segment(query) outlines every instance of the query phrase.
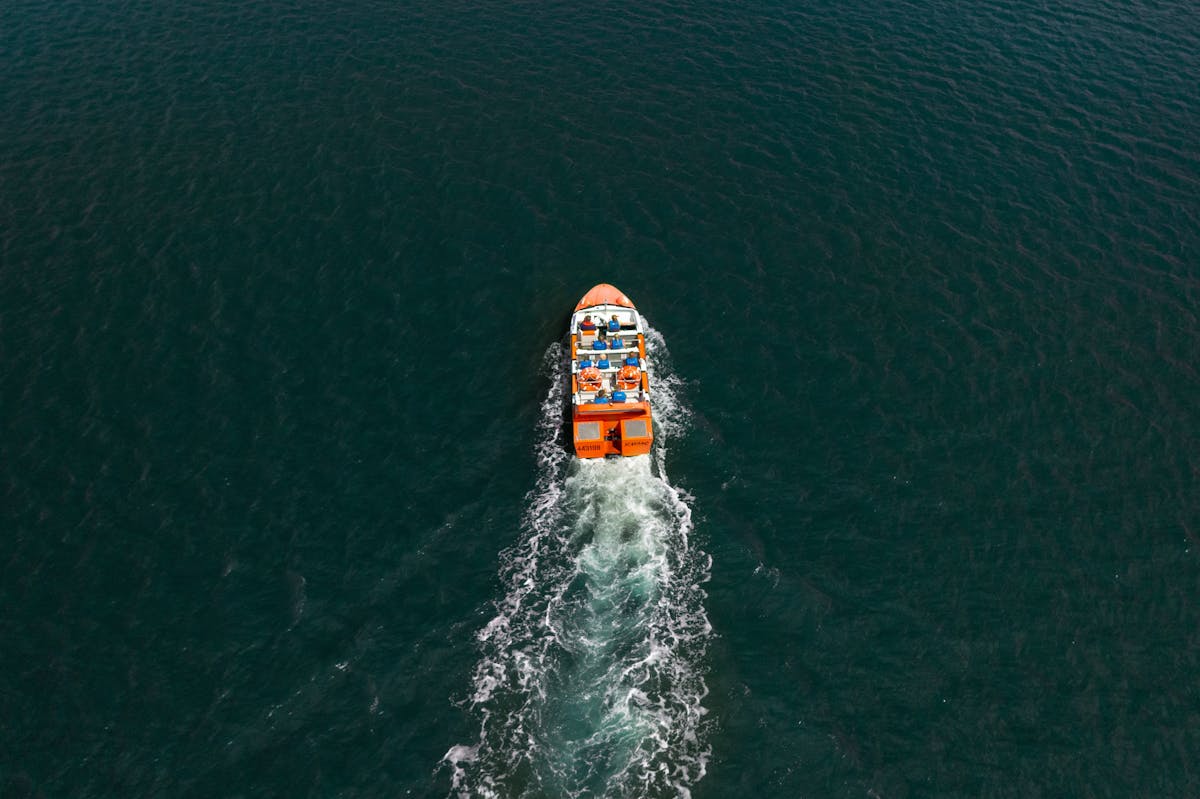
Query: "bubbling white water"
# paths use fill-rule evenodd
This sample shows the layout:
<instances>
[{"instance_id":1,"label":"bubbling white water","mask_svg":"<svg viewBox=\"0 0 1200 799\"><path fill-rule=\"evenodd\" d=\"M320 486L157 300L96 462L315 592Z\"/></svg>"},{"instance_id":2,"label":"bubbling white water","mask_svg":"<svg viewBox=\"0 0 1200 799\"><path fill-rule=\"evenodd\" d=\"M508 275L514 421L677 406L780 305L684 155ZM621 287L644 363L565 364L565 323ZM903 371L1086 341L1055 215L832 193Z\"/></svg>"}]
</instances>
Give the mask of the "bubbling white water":
<instances>
[{"instance_id":1,"label":"bubbling white water","mask_svg":"<svg viewBox=\"0 0 1200 799\"><path fill-rule=\"evenodd\" d=\"M454 745L442 760L451 773L452 796L464 797L686 797L705 771L707 758L702 660L711 629L702 605L710 560L689 541L692 528L691 498L668 483L663 467L667 442L686 426L686 415L661 337L653 329L646 335L652 370L655 447L650 456L581 462L570 455L563 437L566 368L563 347L553 345L544 356L552 387L542 405L538 439L539 477L528 498L519 542L500 556L506 595L495 603L496 614L478 635L481 657L474 670L472 695L465 701L480 718L480 738L474 745Z\"/></svg>"}]
</instances>

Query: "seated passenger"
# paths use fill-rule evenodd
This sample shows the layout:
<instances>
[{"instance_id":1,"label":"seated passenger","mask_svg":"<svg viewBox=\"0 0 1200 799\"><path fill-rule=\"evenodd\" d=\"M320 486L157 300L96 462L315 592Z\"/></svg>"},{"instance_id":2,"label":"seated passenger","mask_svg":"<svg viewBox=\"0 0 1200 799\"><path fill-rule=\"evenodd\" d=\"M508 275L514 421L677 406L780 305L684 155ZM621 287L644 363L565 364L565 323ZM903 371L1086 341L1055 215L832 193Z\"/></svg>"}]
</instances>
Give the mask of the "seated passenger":
<instances>
[{"instance_id":1,"label":"seated passenger","mask_svg":"<svg viewBox=\"0 0 1200 799\"><path fill-rule=\"evenodd\" d=\"M614 314L609 321L607 326L609 331L619 331L621 328L621 324L616 314Z\"/></svg>"},{"instance_id":2,"label":"seated passenger","mask_svg":"<svg viewBox=\"0 0 1200 799\"><path fill-rule=\"evenodd\" d=\"M607 390L603 388L600 388L593 400L593 403L598 404L609 404L610 401L607 395Z\"/></svg>"},{"instance_id":3,"label":"seated passenger","mask_svg":"<svg viewBox=\"0 0 1200 799\"><path fill-rule=\"evenodd\" d=\"M630 366L638 367L641 365L640 360L637 353L632 353L624 359L625 365Z\"/></svg>"},{"instance_id":4,"label":"seated passenger","mask_svg":"<svg viewBox=\"0 0 1200 799\"><path fill-rule=\"evenodd\" d=\"M610 361L606 358L601 358L596 365L599 369L606 369L610 368Z\"/></svg>"},{"instance_id":5,"label":"seated passenger","mask_svg":"<svg viewBox=\"0 0 1200 799\"><path fill-rule=\"evenodd\" d=\"M589 331L596 330L596 324L592 319L591 315L585 315L584 319L580 323L580 330L585 331Z\"/></svg>"}]
</instances>

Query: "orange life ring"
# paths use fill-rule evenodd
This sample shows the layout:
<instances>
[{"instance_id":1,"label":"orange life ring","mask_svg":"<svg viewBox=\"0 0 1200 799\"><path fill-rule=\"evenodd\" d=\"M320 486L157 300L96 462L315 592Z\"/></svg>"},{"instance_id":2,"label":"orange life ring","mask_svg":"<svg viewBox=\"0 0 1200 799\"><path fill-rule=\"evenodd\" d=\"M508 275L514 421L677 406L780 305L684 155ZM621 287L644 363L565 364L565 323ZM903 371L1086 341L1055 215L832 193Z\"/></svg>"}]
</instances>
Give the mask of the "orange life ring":
<instances>
[{"instance_id":1,"label":"orange life ring","mask_svg":"<svg viewBox=\"0 0 1200 799\"><path fill-rule=\"evenodd\" d=\"M600 388L601 380L601 374L598 368L594 367L587 367L579 371L578 376L579 385L581 390L595 390Z\"/></svg>"},{"instance_id":2,"label":"orange life ring","mask_svg":"<svg viewBox=\"0 0 1200 799\"><path fill-rule=\"evenodd\" d=\"M640 370L636 366L626 365L620 371L618 377L618 388L623 389L630 389L637 388L640 382Z\"/></svg>"}]
</instances>

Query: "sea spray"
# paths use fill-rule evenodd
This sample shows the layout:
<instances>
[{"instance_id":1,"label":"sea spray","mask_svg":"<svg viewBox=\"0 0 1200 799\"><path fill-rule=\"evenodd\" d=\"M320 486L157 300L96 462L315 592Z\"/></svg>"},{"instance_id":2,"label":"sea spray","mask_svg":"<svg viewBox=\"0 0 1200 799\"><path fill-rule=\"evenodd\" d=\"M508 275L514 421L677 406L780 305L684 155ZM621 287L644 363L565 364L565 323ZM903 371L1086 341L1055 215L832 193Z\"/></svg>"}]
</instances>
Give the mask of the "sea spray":
<instances>
[{"instance_id":1,"label":"sea spray","mask_svg":"<svg viewBox=\"0 0 1200 799\"><path fill-rule=\"evenodd\" d=\"M538 436L539 475L527 498L519 542L501 555L504 597L495 603L495 615L477 635L481 656L474 671L472 694L464 701L481 720L477 743L452 747L445 756L455 797L685 797L704 773L708 755L702 702L706 693L701 664L710 629L703 606L709 558L691 545L691 498L668 482L664 468L667 441L685 427L687 418L660 334L650 329L646 338L651 363L656 444L651 456L582 462L569 454L563 433L566 356L560 344L547 349L544 365L552 385L541 407Z\"/></svg>"}]
</instances>

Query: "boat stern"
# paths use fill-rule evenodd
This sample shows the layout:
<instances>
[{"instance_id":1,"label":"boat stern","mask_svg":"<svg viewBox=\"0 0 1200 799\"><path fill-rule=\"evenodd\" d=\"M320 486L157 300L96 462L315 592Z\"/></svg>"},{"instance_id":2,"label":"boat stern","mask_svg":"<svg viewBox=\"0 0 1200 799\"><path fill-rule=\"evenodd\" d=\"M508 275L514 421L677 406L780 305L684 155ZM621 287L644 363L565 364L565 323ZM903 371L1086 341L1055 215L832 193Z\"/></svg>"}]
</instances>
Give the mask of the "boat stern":
<instances>
[{"instance_id":1,"label":"boat stern","mask_svg":"<svg viewBox=\"0 0 1200 799\"><path fill-rule=\"evenodd\" d=\"M635 403L615 412L611 405L600 405L586 404L577 406L572 422L572 431L576 455L581 458L596 458L610 456L630 456L648 454L653 440L651 415L648 403Z\"/></svg>"}]
</instances>

